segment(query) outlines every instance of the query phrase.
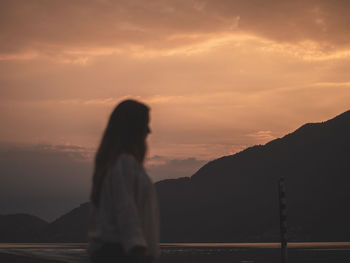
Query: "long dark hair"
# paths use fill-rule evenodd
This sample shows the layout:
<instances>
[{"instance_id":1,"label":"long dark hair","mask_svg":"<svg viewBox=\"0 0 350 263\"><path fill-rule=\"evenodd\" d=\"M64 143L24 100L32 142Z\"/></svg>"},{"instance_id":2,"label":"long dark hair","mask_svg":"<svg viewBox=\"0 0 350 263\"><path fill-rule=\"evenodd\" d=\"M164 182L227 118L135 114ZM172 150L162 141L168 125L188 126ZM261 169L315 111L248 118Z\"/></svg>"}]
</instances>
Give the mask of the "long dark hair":
<instances>
[{"instance_id":1,"label":"long dark hair","mask_svg":"<svg viewBox=\"0 0 350 263\"><path fill-rule=\"evenodd\" d=\"M147 149L146 140L147 135L149 132L148 124L149 120L149 107L141 103L134 100L125 100L116 106L110 117L99 147L96 153L92 184L91 201L95 206L98 206L100 193L103 180L106 174L107 169L111 167L122 153L127 153L133 155L138 162L143 163Z\"/></svg>"}]
</instances>

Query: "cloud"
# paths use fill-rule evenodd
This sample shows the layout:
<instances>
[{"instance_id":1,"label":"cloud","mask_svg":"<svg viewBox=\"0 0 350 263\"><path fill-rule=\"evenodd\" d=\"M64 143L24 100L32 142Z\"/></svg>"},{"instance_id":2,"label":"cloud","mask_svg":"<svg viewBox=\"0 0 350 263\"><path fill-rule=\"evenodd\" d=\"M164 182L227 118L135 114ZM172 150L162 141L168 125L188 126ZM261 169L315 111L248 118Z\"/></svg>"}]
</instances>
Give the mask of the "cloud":
<instances>
[{"instance_id":1,"label":"cloud","mask_svg":"<svg viewBox=\"0 0 350 263\"><path fill-rule=\"evenodd\" d=\"M280 137L306 122L325 120L348 109L349 105L349 52L339 40L339 36L348 39L348 34L341 34L333 39L331 35L345 31L345 22L348 18L340 8L344 8L349 4L336 1L266 1L262 4L256 1L181 1L19 1L2 1L0 11L1 42L4 59L0 61L0 121L3 125L0 131L0 138L4 141L56 144L76 144L91 148L96 148L111 111L120 100L131 97L147 103L151 108L151 122L150 151L152 155L166 156L170 159L185 159L190 157L205 160L237 152L243 148L270 139L269 135L258 131L271 131L272 137ZM81 58L88 58L85 62L73 64ZM332 29L331 21L340 26ZM7 49L3 46L12 41Z\"/></svg>"},{"instance_id":2,"label":"cloud","mask_svg":"<svg viewBox=\"0 0 350 263\"><path fill-rule=\"evenodd\" d=\"M247 134L247 136L254 138L258 144L264 144L276 138L276 137L272 135L272 132L267 130L268 131L263 130L265 131L259 131Z\"/></svg>"},{"instance_id":3,"label":"cloud","mask_svg":"<svg viewBox=\"0 0 350 263\"><path fill-rule=\"evenodd\" d=\"M0 147L0 209L2 214L13 213L29 213L37 215L49 220L51 220L64 213L83 202L88 201L88 193L90 188L91 172L91 163L88 157L89 151L83 147L72 145L25 145L2 143Z\"/></svg>"},{"instance_id":4,"label":"cloud","mask_svg":"<svg viewBox=\"0 0 350 263\"><path fill-rule=\"evenodd\" d=\"M166 157L157 155L152 157L147 160L146 168L149 174L154 181L158 181L162 179L176 178L181 177L189 177L193 175L198 169L208 162L207 160L199 160L195 158L175 159L170 159Z\"/></svg>"},{"instance_id":5,"label":"cloud","mask_svg":"<svg viewBox=\"0 0 350 263\"><path fill-rule=\"evenodd\" d=\"M218 34L225 35L246 34L260 37L281 43L296 43L307 41L318 44L324 52L340 49L348 49L350 44L349 31L350 18L348 14L350 3L346 1L316 0L306 1L282 1L266 0L262 5L260 0L245 1L245 0L224 1L208 0L196 0L162 1L158 0L140 1L135 0L103 1L69 1L53 0L49 1L39 0L28 1L24 0L4 0L1 4L0 15L1 19L0 28L0 58L5 59L26 57L30 54L38 52L46 56L58 56L63 55L62 61L85 64L86 60L73 58L69 60L69 55L76 53L86 54L119 52L121 50L137 51L141 48L148 50L166 50L186 47L211 40L217 39Z\"/></svg>"},{"instance_id":6,"label":"cloud","mask_svg":"<svg viewBox=\"0 0 350 263\"><path fill-rule=\"evenodd\" d=\"M36 215L48 220L53 220L82 203L88 201L91 184L93 158L94 150L76 145L58 145L40 144L40 145L28 144L0 143L0 208L1 214L18 213L28 213ZM195 158L174 159L164 156L152 156L147 161L147 169L151 178L155 181L186 176L190 176L198 169L206 163L206 160L199 160Z\"/></svg>"},{"instance_id":7,"label":"cloud","mask_svg":"<svg viewBox=\"0 0 350 263\"><path fill-rule=\"evenodd\" d=\"M262 143L290 132L307 122L326 120L349 109L350 17L348 13L350 2L323 0L298 1L222 0L151 0L147 1L125 0L68 1L62 0L2 0L0 6L0 122L1 141L26 142L31 145L0 146L1 177L0 190L5 195L0 206L10 209L1 211L29 211L26 206L48 218L52 218L59 205L61 210L71 208L72 200L77 203L88 197L91 160L111 111L120 100L131 97L149 104L151 108L150 160L147 167L154 180L176 176L190 176L206 160L234 153L252 145Z\"/></svg>"}]
</instances>

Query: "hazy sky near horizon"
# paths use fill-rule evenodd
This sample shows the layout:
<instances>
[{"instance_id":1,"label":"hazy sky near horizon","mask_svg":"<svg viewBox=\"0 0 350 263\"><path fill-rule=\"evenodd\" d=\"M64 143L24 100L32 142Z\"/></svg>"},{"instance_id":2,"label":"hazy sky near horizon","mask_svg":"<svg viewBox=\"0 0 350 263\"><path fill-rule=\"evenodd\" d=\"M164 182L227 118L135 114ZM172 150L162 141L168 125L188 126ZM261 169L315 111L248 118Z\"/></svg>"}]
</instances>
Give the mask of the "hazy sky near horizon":
<instances>
[{"instance_id":1,"label":"hazy sky near horizon","mask_svg":"<svg viewBox=\"0 0 350 263\"><path fill-rule=\"evenodd\" d=\"M154 180L191 175L208 160L234 153L254 144L262 144L292 131L307 122L324 121L349 109L350 93L350 15L350 1L323 0L297 1L195 0L124 0L68 1L0 0L0 120L2 124L0 139L2 186L10 192L18 188L18 181L10 178L28 178L23 172L31 173L36 179L23 179L32 182L46 176L52 168L65 166L65 172L75 178L72 189L66 191L82 197L88 193L91 160L109 115L116 104L127 97L146 102L151 108L151 128L153 132L149 139L148 171ZM47 194L54 193L59 183L59 172L49 176L45 185L58 181ZM50 169L43 170L43 155L51 160ZM30 185L23 185L30 195L36 188ZM62 191L57 191L58 199Z\"/></svg>"}]
</instances>

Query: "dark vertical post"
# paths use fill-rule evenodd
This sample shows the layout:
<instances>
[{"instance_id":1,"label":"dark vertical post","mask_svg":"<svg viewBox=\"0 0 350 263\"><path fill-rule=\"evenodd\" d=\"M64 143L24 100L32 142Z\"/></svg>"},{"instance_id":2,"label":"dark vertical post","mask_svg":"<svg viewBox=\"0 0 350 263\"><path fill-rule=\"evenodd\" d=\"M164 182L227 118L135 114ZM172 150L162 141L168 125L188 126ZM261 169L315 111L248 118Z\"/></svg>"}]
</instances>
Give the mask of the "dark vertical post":
<instances>
[{"instance_id":1,"label":"dark vertical post","mask_svg":"<svg viewBox=\"0 0 350 263\"><path fill-rule=\"evenodd\" d=\"M285 186L285 182L283 177L282 176L279 180L279 198L280 218L280 225L281 245L281 261L282 263L286 263L287 261L287 212Z\"/></svg>"}]
</instances>

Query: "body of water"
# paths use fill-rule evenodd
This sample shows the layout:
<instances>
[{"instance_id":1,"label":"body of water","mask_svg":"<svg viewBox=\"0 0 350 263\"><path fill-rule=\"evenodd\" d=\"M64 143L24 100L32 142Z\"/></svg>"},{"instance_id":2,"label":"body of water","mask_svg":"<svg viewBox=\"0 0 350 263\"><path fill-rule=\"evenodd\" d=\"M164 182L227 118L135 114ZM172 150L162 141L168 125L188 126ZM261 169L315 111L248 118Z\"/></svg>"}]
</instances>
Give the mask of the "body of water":
<instances>
[{"instance_id":1,"label":"body of water","mask_svg":"<svg viewBox=\"0 0 350 263\"><path fill-rule=\"evenodd\" d=\"M162 255L158 262L161 263L192 263L196 262L205 263L218 263L235 262L246 263L265 262L274 263L281 262L280 257L280 247L279 243L161 243ZM63 262L72 263L88 262L86 251L87 243L39 243L31 244L9 243L4 243L0 245L0 252L38 258L38 263L40 263L40 258L45 259L59 260ZM334 263L350 262L350 242L317 242L299 243L293 242L288 244L288 262L303 263L303 262Z\"/></svg>"}]
</instances>

